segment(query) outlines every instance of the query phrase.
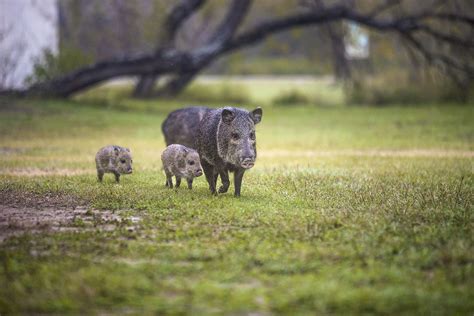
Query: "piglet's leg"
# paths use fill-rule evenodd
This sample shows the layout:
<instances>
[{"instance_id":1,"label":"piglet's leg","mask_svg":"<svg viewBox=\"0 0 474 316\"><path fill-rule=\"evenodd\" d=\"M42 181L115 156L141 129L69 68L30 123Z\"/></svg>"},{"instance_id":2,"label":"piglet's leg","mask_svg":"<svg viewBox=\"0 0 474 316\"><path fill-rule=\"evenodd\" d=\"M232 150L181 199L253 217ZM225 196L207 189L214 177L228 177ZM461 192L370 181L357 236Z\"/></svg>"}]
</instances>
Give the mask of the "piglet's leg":
<instances>
[{"instance_id":1,"label":"piglet's leg","mask_svg":"<svg viewBox=\"0 0 474 316\"><path fill-rule=\"evenodd\" d=\"M103 181L104 171L102 170L97 170L98 181L101 182Z\"/></svg>"},{"instance_id":2,"label":"piglet's leg","mask_svg":"<svg viewBox=\"0 0 474 316\"><path fill-rule=\"evenodd\" d=\"M171 173L165 171L166 177L166 181L165 186L171 188L173 188L172 175Z\"/></svg>"},{"instance_id":3,"label":"piglet's leg","mask_svg":"<svg viewBox=\"0 0 474 316\"><path fill-rule=\"evenodd\" d=\"M176 176L176 188L178 188L180 186L181 182L181 178L182 177Z\"/></svg>"},{"instance_id":4,"label":"piglet's leg","mask_svg":"<svg viewBox=\"0 0 474 316\"><path fill-rule=\"evenodd\" d=\"M118 172L114 172L116 182L119 183L120 181L120 174Z\"/></svg>"},{"instance_id":5,"label":"piglet's leg","mask_svg":"<svg viewBox=\"0 0 474 316\"><path fill-rule=\"evenodd\" d=\"M194 178L187 178L187 181L188 189L192 189L193 179Z\"/></svg>"}]
</instances>

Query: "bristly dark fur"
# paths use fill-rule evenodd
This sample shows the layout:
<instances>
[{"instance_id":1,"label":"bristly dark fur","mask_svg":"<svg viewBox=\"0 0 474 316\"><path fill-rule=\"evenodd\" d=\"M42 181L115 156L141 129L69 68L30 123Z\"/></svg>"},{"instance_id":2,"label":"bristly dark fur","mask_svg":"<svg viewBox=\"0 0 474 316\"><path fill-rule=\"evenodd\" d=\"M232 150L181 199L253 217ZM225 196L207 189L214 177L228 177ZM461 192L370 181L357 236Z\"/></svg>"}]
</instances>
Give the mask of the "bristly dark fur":
<instances>
[{"instance_id":1,"label":"bristly dark fur","mask_svg":"<svg viewBox=\"0 0 474 316\"><path fill-rule=\"evenodd\" d=\"M204 116L206 112L210 110L209 108L200 106L194 106L181 109L171 112L162 124L162 131L164 135L166 144L168 146L172 144L180 144L190 148L197 149L196 142L196 138L201 120Z\"/></svg>"}]
</instances>

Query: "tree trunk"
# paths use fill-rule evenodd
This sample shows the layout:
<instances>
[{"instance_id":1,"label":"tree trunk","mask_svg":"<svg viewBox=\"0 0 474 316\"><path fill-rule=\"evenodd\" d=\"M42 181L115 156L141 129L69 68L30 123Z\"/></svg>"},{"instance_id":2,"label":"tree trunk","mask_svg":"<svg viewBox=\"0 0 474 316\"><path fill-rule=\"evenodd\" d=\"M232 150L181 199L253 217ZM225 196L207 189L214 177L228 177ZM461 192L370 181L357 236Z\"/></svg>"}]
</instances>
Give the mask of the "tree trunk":
<instances>
[{"instance_id":1,"label":"tree trunk","mask_svg":"<svg viewBox=\"0 0 474 316\"><path fill-rule=\"evenodd\" d=\"M141 91L141 93L136 95L134 91L134 96L142 97L163 96L171 97L180 94L203 68L213 61L211 60L204 60L195 71L189 71L178 75L174 78L170 79L166 84L154 93L153 91L157 77L146 79L143 76L135 88L136 92L139 88L139 86L147 84L146 88ZM234 0L230 6L225 16L207 42L207 45L211 45L219 43L222 45L229 41L235 33L245 17L251 4L251 0Z\"/></svg>"},{"instance_id":2,"label":"tree trunk","mask_svg":"<svg viewBox=\"0 0 474 316\"><path fill-rule=\"evenodd\" d=\"M322 26L322 30L328 37L331 45L332 55L333 72L336 79L344 81L350 79L351 73L350 65L345 52L344 33L344 27L342 21L328 23ZM310 4L316 10L323 10L326 8L323 0L313 0ZM354 6L353 0L346 0L345 5L350 8Z\"/></svg>"},{"instance_id":3,"label":"tree trunk","mask_svg":"<svg viewBox=\"0 0 474 316\"><path fill-rule=\"evenodd\" d=\"M158 80L158 75L150 74L152 75L147 75L141 76L138 80L137 84L135 86L132 96L136 98L148 98L152 96L152 92L155 85L157 78Z\"/></svg>"},{"instance_id":4,"label":"tree trunk","mask_svg":"<svg viewBox=\"0 0 474 316\"><path fill-rule=\"evenodd\" d=\"M158 40L157 50L164 49L170 49L175 47L174 43L176 35L182 24L205 3L205 0L181 0L170 12L163 26L163 32ZM149 74L140 77L132 93L133 97L140 98L147 98L151 97L157 80L160 77L156 74Z\"/></svg>"},{"instance_id":5,"label":"tree trunk","mask_svg":"<svg viewBox=\"0 0 474 316\"><path fill-rule=\"evenodd\" d=\"M343 27L341 22L339 22L338 25L332 23L325 26L326 30L331 42L332 51L333 53L332 57L333 67L333 71L336 79L344 81L351 78L351 70L350 65L345 52L345 48Z\"/></svg>"},{"instance_id":6,"label":"tree trunk","mask_svg":"<svg viewBox=\"0 0 474 316\"><path fill-rule=\"evenodd\" d=\"M172 97L177 95L181 93L195 77L198 73L198 71L193 72L189 72L184 74L180 74L176 77L171 79L166 85L157 91L152 95L159 96Z\"/></svg>"}]
</instances>

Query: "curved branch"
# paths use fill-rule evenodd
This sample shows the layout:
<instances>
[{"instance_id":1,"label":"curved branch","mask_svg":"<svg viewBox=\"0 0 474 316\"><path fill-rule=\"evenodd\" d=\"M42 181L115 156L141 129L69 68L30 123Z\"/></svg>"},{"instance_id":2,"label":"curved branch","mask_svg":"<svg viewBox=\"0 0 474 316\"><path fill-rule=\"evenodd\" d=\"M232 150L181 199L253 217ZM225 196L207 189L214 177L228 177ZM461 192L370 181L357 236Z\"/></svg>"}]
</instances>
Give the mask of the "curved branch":
<instances>
[{"instance_id":1,"label":"curved branch","mask_svg":"<svg viewBox=\"0 0 474 316\"><path fill-rule=\"evenodd\" d=\"M57 78L47 82L34 85L26 91L27 94L66 97L78 91L82 90L109 79L122 76L130 76L139 74L143 75L150 74L157 74L178 71L182 69L192 69L194 65L193 57L189 54L175 51L176 50L165 50L155 54L140 57L119 59L112 61L102 62L80 69L65 76Z\"/></svg>"},{"instance_id":2,"label":"curved branch","mask_svg":"<svg viewBox=\"0 0 474 316\"><path fill-rule=\"evenodd\" d=\"M164 41L166 43L160 43L160 45L167 44L174 41L176 34L179 30L184 22L193 14L204 4L206 0L181 0L172 10L168 16L164 25L165 30L164 33L165 36Z\"/></svg>"},{"instance_id":3,"label":"curved branch","mask_svg":"<svg viewBox=\"0 0 474 316\"><path fill-rule=\"evenodd\" d=\"M174 48L175 37L184 22L204 4L206 0L181 0L177 5L173 7L170 13L169 13L163 26L164 30L161 35L158 41L157 50ZM148 74L140 77L133 92L133 96L138 97L144 97L149 95L153 88L157 79L157 74Z\"/></svg>"},{"instance_id":4,"label":"curved branch","mask_svg":"<svg viewBox=\"0 0 474 316\"><path fill-rule=\"evenodd\" d=\"M225 16L210 38L207 42L207 46L214 47L221 47L231 40L237 30L245 18L253 0L233 0ZM172 78L166 85L157 91L155 95L162 96L160 95L170 96L175 95L181 92L195 77L210 61L211 55L208 56L210 57L201 59L198 66L196 67L194 71L188 71L184 73L180 73L176 78Z\"/></svg>"}]
</instances>

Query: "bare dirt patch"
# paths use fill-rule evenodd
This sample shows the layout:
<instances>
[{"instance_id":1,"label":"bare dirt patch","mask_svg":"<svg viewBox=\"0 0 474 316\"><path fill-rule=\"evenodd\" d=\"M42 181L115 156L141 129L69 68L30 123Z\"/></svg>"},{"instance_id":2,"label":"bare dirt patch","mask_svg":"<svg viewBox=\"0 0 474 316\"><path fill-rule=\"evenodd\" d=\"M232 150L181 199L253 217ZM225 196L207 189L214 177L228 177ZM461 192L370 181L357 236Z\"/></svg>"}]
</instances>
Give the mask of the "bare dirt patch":
<instances>
[{"instance_id":1,"label":"bare dirt patch","mask_svg":"<svg viewBox=\"0 0 474 316\"><path fill-rule=\"evenodd\" d=\"M60 209L53 207L17 207L13 205L8 205L0 204L0 243L12 236L18 236L25 233L60 232L68 231L103 230L108 231L116 229L119 226L124 226L131 231L135 230L141 218L136 216L127 217L122 215L120 211L115 212L108 210L91 210L84 206Z\"/></svg>"},{"instance_id":2,"label":"bare dirt patch","mask_svg":"<svg viewBox=\"0 0 474 316\"><path fill-rule=\"evenodd\" d=\"M88 201L81 199L76 196L63 193L58 193L50 192L41 194L27 191L17 191L13 189L0 189L0 205L7 205L16 208L33 208L38 209L43 207L60 209L63 208L68 208L73 209L79 206L88 204Z\"/></svg>"},{"instance_id":3,"label":"bare dirt patch","mask_svg":"<svg viewBox=\"0 0 474 316\"><path fill-rule=\"evenodd\" d=\"M15 176L24 176L28 177L43 176L72 176L90 174L94 174L94 171L83 169L64 169L56 168L52 169L30 168L19 168L15 169L5 170L0 170L0 174L4 175Z\"/></svg>"},{"instance_id":4,"label":"bare dirt patch","mask_svg":"<svg viewBox=\"0 0 474 316\"><path fill-rule=\"evenodd\" d=\"M113 230L120 226L132 231L136 229L142 218L135 216L126 216L124 211L96 210L87 207L88 201L81 199L76 196L62 193L46 193L40 194L29 192L20 192L13 190L0 190L0 243L13 236L18 236L27 233L49 233L69 231L75 232L87 230Z\"/></svg>"}]
</instances>

